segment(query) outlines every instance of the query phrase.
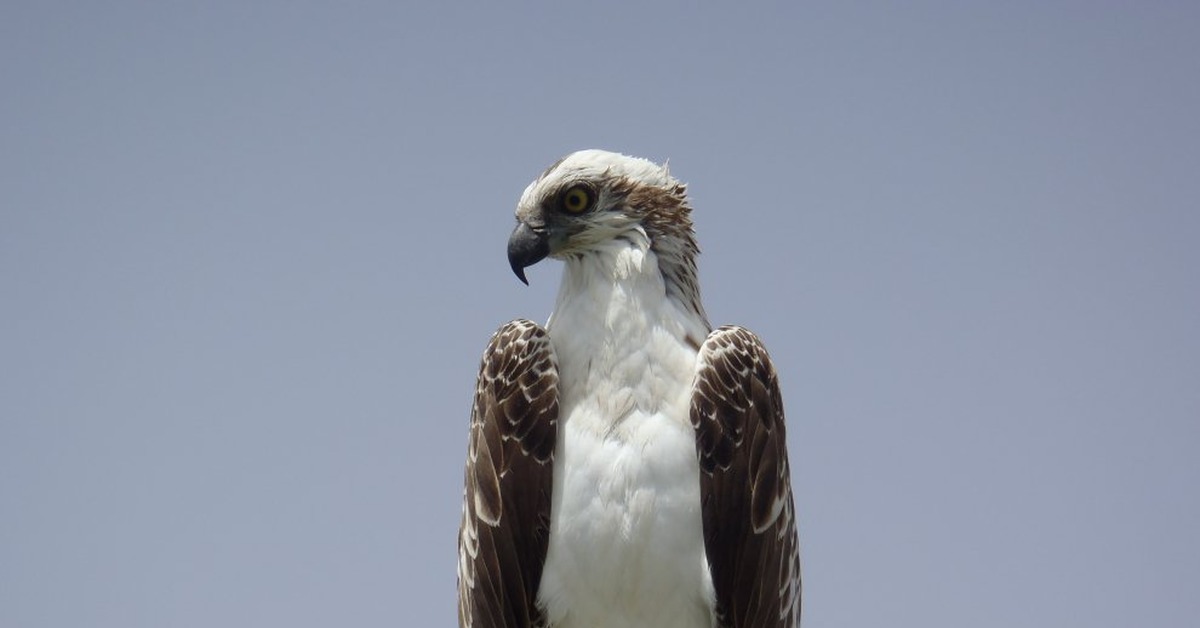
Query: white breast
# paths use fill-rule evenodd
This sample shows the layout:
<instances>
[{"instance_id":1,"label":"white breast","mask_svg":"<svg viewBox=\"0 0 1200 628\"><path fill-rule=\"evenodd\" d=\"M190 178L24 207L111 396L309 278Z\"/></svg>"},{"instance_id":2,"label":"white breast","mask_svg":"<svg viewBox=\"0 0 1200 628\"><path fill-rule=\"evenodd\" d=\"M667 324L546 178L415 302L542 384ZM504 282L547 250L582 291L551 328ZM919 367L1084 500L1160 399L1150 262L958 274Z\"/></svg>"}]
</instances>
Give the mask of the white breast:
<instances>
[{"instance_id":1,"label":"white breast","mask_svg":"<svg viewBox=\"0 0 1200 628\"><path fill-rule=\"evenodd\" d=\"M689 320L666 296L653 254L632 246L611 252L620 259L569 262L558 304L548 328L558 359L560 375L560 425L556 451L549 551L538 596L554 628L712 628L712 587L705 557L700 507L699 470L688 408L696 357L695 343L706 331L702 321ZM613 277L613 267L629 271Z\"/></svg>"}]
</instances>

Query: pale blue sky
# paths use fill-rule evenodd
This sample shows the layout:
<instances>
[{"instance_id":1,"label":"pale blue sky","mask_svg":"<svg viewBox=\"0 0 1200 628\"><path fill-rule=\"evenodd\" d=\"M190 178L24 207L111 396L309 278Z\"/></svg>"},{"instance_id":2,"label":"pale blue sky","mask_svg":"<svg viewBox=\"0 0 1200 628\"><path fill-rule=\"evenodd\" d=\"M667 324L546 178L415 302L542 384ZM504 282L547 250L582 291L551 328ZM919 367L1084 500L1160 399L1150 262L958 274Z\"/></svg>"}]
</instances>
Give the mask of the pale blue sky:
<instances>
[{"instance_id":1,"label":"pale blue sky","mask_svg":"<svg viewBox=\"0 0 1200 628\"><path fill-rule=\"evenodd\" d=\"M805 567L805 627L1195 626L1200 619L1200 56L1200 11L1194 3L884 3L751 9L615 5L415 8L396 3L5 3L0 9L0 624L5 627L453 626L454 564L467 416L477 360L490 333L506 319L548 316L560 270L552 261L530 269L531 288L513 278L503 253L515 203L528 181L564 152L595 146L669 162L694 195L705 299L713 322L746 324L764 337L782 374Z\"/></svg>"}]
</instances>

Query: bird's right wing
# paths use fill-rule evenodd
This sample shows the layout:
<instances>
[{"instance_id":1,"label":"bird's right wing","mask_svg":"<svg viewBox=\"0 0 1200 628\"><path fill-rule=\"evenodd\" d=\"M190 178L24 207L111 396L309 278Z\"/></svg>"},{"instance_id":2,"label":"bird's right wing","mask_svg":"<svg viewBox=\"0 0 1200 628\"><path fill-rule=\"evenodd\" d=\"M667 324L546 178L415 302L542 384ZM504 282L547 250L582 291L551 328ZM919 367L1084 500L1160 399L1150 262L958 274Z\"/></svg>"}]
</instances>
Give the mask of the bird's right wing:
<instances>
[{"instance_id":1,"label":"bird's right wing","mask_svg":"<svg viewBox=\"0 0 1200 628\"><path fill-rule=\"evenodd\" d=\"M555 355L545 330L529 320L516 320L502 326L493 336L482 358L472 411L465 479L463 515L459 537L458 589L459 597L459 625L463 628L534 628L545 620L536 600L548 545L553 461L558 415L558 375Z\"/></svg>"}]
</instances>

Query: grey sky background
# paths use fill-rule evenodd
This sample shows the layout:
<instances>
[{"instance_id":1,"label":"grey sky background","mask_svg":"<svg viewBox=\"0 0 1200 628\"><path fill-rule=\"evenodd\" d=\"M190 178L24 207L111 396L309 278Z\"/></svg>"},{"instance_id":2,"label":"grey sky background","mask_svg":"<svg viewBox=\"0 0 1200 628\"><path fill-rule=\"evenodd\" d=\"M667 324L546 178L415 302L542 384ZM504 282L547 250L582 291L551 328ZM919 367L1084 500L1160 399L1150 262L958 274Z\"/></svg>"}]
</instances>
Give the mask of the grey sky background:
<instances>
[{"instance_id":1,"label":"grey sky background","mask_svg":"<svg viewBox=\"0 0 1200 628\"><path fill-rule=\"evenodd\" d=\"M806 627L1195 626L1200 619L1200 115L1200 10L1195 3L915 3L723 8L677 5L417 7L394 3L4 3L0 10L0 619L3 627L453 626L455 547L468 410L478 358L491 332L506 319L548 317L561 268L551 261L531 269L529 289L512 277L503 253L519 192L545 166L570 150L595 146L664 161L693 193L706 304L714 323L743 323L764 337L781 372L802 533Z\"/></svg>"}]
</instances>

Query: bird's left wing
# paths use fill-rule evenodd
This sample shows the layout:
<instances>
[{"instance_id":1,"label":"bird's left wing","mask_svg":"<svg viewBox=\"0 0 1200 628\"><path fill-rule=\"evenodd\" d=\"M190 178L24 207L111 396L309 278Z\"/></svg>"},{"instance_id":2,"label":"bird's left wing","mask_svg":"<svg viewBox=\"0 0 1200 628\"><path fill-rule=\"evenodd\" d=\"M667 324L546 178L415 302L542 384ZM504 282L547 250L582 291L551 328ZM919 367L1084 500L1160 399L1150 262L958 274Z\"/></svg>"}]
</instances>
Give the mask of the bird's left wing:
<instances>
[{"instance_id":1,"label":"bird's left wing","mask_svg":"<svg viewBox=\"0 0 1200 628\"><path fill-rule=\"evenodd\" d=\"M760 339L742 327L722 327L712 332L701 346L690 411L691 421L696 433L699 460L705 545L715 591L718 625L722 628L794 628L799 623L801 586L798 544L786 444L783 408L776 372Z\"/></svg>"},{"instance_id":2,"label":"bird's left wing","mask_svg":"<svg viewBox=\"0 0 1200 628\"><path fill-rule=\"evenodd\" d=\"M528 628L542 626L543 617L536 600L548 544L553 459L558 419L558 375L554 352L545 330L529 320L515 320L501 327L492 338L482 358L472 410L458 563L459 625L464 628Z\"/></svg>"}]
</instances>

